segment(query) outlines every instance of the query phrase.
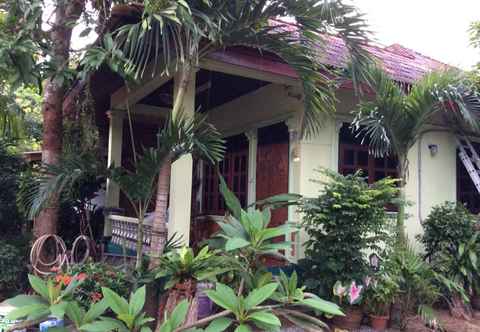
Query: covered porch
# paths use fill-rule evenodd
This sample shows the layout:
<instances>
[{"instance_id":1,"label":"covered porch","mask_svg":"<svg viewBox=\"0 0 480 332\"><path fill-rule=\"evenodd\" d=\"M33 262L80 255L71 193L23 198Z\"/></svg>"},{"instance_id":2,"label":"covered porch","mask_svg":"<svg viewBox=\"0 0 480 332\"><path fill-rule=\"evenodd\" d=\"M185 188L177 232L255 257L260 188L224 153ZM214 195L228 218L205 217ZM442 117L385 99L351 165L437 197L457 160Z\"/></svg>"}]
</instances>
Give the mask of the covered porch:
<instances>
[{"instance_id":1,"label":"covered porch","mask_svg":"<svg viewBox=\"0 0 480 332\"><path fill-rule=\"evenodd\" d=\"M189 82L183 112L189 115L199 112L207 114L209 120L224 136L227 148L225 159L219 166L222 175L245 207L268 196L289 192L308 194L308 177L302 184L300 173L324 164L325 155L315 149L316 158L302 158L302 154L309 154L309 149L315 142L299 140L300 113L303 108L303 95L299 80L291 69L274 57L260 57L252 50L239 50L215 53L201 62ZM177 77L157 76L145 80L128 91L123 86L111 94L108 115L108 165L132 165L131 143L127 118L127 103L132 113L135 144L137 148L155 146L157 133L171 110L173 97L177 90ZM186 155L172 165L168 215L168 233L181 235L183 244L196 244L216 230L214 221L224 215L224 204L218 190L218 176L214 166ZM113 182L108 181L106 193L106 208L115 212L109 213L106 218L104 234L113 243L133 250L135 245L136 219L119 189ZM296 222L298 218L293 208L274 211L272 223ZM299 254L300 234L292 234L293 246L288 256L294 260ZM147 253L151 240L148 231L151 227L151 218L146 219L147 234L144 243ZM330 126L325 127L326 136L333 139ZM327 158L334 160L334 151L328 151Z\"/></svg>"}]
</instances>

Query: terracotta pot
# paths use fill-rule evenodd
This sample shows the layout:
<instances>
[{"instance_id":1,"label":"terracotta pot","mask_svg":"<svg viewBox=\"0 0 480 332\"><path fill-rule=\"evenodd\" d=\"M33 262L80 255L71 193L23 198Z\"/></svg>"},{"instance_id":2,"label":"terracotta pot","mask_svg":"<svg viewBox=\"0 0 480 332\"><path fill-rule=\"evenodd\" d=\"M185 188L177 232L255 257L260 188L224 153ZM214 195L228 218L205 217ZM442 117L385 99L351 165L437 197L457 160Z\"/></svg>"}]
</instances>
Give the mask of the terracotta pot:
<instances>
[{"instance_id":1,"label":"terracotta pot","mask_svg":"<svg viewBox=\"0 0 480 332\"><path fill-rule=\"evenodd\" d=\"M360 328L363 316L363 312L361 308L355 307L349 307L344 310L345 316L335 316L333 319L333 323L337 328L349 330L354 330Z\"/></svg>"},{"instance_id":2,"label":"terracotta pot","mask_svg":"<svg viewBox=\"0 0 480 332\"><path fill-rule=\"evenodd\" d=\"M389 320L391 318L388 316L378 316L370 314L369 317L370 325L374 330L379 331L383 331L387 329Z\"/></svg>"}]
</instances>

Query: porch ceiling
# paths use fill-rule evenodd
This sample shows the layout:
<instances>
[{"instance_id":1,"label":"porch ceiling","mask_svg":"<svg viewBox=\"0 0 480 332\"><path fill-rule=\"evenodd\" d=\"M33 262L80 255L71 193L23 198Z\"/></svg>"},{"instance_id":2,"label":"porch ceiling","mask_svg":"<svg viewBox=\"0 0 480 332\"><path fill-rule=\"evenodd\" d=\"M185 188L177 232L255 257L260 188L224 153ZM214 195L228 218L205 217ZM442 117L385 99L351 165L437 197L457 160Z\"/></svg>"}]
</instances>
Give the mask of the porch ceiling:
<instances>
[{"instance_id":1,"label":"porch ceiling","mask_svg":"<svg viewBox=\"0 0 480 332\"><path fill-rule=\"evenodd\" d=\"M256 90L264 86L269 84L269 82L245 77L238 76L220 72L201 69L197 72L196 83L195 109L201 112L205 112L211 109L215 108ZM139 104L168 108L172 108L173 92L173 79L168 82L140 100Z\"/></svg>"}]
</instances>

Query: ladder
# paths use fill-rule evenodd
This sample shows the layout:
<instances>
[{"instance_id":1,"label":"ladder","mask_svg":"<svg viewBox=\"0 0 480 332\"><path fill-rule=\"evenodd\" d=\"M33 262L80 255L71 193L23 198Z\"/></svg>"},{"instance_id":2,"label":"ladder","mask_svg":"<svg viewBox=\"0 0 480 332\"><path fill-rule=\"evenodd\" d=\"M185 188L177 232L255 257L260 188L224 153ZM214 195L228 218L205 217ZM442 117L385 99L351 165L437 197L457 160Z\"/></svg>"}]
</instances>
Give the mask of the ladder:
<instances>
[{"instance_id":1,"label":"ladder","mask_svg":"<svg viewBox=\"0 0 480 332\"><path fill-rule=\"evenodd\" d=\"M456 135L457 144L459 151L459 157L465 167L477 190L480 194L480 157L476 151L470 140L464 135Z\"/></svg>"}]
</instances>

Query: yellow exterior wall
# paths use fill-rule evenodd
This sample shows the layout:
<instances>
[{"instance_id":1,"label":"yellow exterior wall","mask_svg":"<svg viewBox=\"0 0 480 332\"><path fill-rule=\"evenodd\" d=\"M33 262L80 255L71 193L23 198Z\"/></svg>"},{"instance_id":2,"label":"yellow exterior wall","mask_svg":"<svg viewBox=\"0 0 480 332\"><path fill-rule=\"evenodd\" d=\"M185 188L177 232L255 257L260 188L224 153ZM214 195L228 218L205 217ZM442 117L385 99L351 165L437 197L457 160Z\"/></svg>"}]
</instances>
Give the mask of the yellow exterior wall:
<instances>
[{"instance_id":1,"label":"yellow exterior wall","mask_svg":"<svg viewBox=\"0 0 480 332\"><path fill-rule=\"evenodd\" d=\"M448 200L456 201L456 150L454 138L445 132L432 131L425 134L420 141L411 150L409 156L409 176L406 189L407 193L407 198L412 204L407 210L409 217L407 224L408 235L411 240L422 231L420 217L425 218L433 206ZM277 122L293 119L298 116L303 107L303 101L298 98L300 90L276 84L271 84L219 107L209 112L209 120L227 136L244 132L250 129L262 127ZM323 130L316 137L299 141L297 145L291 144L291 148L297 146L297 152L300 158L298 162L290 161L290 191L307 196L316 196L321 189L320 185L310 180L319 179L319 175L315 170L321 167L338 171L338 138L339 124L343 121L347 122L351 117L350 112L354 107L357 101L352 92L347 90L343 90L338 93L337 118L326 118ZM428 147L431 144L438 144L438 155L432 156ZM290 212L290 221L297 222L301 218L294 212ZM305 234L300 234L300 243L306 239ZM420 198L422 204L420 211L417 203ZM421 179L421 193L419 196L419 179ZM303 251L300 245L298 252L303 256ZM419 174L419 162L422 170ZM421 151L419 160L419 146Z\"/></svg>"}]
</instances>

